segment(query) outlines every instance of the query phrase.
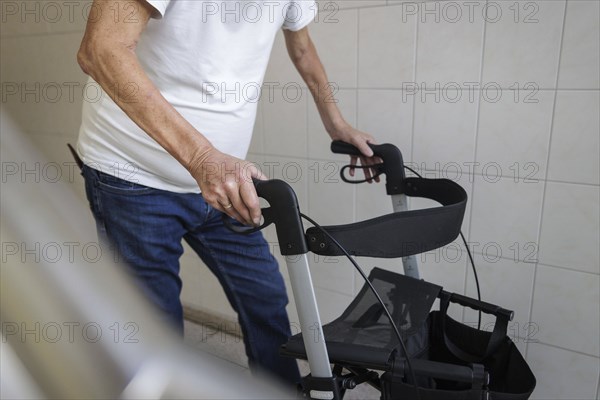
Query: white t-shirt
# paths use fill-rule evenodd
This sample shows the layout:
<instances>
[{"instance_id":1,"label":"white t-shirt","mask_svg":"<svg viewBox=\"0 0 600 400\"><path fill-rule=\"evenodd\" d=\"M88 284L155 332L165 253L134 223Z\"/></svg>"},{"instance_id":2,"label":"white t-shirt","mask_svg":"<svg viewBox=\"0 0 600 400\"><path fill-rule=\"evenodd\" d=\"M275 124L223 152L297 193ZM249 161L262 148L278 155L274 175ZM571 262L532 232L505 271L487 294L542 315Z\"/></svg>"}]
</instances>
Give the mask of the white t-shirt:
<instances>
[{"instance_id":1,"label":"white t-shirt","mask_svg":"<svg viewBox=\"0 0 600 400\"><path fill-rule=\"evenodd\" d=\"M192 0L146 0L157 10L156 19L150 20L138 43L136 53L144 70L166 99L202 134L219 150L239 158L245 158L250 144L260 90L276 33L279 29L300 30L315 18L317 7L314 0L240 0L214 1ZM91 79L86 91L77 150L86 164L109 174L150 187L182 193L200 192L197 183L183 166L131 120L105 92L95 92L101 88ZM117 89L123 96L133 92L136 86L125 86Z\"/></svg>"}]
</instances>

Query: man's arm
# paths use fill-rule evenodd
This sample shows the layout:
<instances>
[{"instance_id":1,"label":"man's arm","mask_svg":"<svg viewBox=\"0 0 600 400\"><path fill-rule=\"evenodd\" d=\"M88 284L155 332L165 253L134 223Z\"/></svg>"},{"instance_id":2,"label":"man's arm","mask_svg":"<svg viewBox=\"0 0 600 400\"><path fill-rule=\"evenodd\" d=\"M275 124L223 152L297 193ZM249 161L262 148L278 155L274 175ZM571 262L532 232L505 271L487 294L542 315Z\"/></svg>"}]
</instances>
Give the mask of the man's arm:
<instances>
[{"instance_id":1,"label":"man's arm","mask_svg":"<svg viewBox=\"0 0 600 400\"><path fill-rule=\"evenodd\" d=\"M374 158L368 143L375 143L374 138L370 135L354 128L344 120L335 102L331 85L306 27L298 31L283 30L289 56L311 92L321 118L328 133L333 140L340 140L352 144L360 150L363 155L361 159L361 165L371 165L377 163L378 159ZM368 180L375 172L365 168L365 175ZM351 164L356 165L357 157L351 156Z\"/></svg>"},{"instance_id":2,"label":"man's arm","mask_svg":"<svg viewBox=\"0 0 600 400\"><path fill-rule=\"evenodd\" d=\"M118 0L114 1L94 0L94 18L89 18L85 34L76 58L83 71L92 77L128 116L142 129L183 165L197 181L205 199L210 205L245 223L258 224L260 220L260 208L251 178L263 178L262 174L251 164L220 152L181 115L162 95L143 70L135 53L136 45L154 10L145 0ZM228 174L226 178L215 172L215 168L205 169L210 163L219 170L226 166L228 171L241 171L235 176ZM134 16L124 21L114 16L129 16L133 10ZM234 168L237 162L240 168Z\"/></svg>"}]
</instances>

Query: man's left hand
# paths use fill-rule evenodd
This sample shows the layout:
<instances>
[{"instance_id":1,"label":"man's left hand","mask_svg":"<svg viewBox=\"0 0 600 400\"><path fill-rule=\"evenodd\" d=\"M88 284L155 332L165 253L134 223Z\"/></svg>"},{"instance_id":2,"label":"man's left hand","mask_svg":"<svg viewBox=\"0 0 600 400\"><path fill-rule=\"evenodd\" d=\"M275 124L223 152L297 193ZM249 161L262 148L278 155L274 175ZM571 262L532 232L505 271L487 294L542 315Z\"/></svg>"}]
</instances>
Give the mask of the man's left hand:
<instances>
[{"instance_id":1,"label":"man's left hand","mask_svg":"<svg viewBox=\"0 0 600 400\"><path fill-rule=\"evenodd\" d=\"M347 123L346 125L331 133L332 140L339 140L351 144L360 150L362 154L361 156L351 156L350 164L355 167L360 158L360 165L365 166L373 165L383 162L379 157L375 157L372 150L369 146L369 144L376 144L375 139L369 134L356 129ZM363 170L366 178L369 183L380 181L376 168L364 168ZM350 168L350 176L355 176L355 168Z\"/></svg>"}]
</instances>

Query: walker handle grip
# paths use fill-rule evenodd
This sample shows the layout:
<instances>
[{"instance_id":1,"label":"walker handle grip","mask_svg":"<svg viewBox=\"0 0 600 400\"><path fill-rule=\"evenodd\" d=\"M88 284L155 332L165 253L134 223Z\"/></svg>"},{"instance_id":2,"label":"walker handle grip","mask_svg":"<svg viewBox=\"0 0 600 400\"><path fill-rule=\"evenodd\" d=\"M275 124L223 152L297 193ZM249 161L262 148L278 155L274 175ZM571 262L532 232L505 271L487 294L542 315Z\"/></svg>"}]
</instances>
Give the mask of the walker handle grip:
<instances>
[{"instance_id":1,"label":"walker handle grip","mask_svg":"<svg viewBox=\"0 0 600 400\"><path fill-rule=\"evenodd\" d=\"M260 227L250 227L236 226L233 222L227 215L223 214L223 220L227 228L237 233L244 234L249 234L255 232L264 228L272 223L276 224L277 237L279 241L280 249L282 255L295 255L308 253L308 249L302 223L296 194L289 184L281 180L260 180L252 178L258 196L268 201L271 207L261 209L264 221Z\"/></svg>"},{"instance_id":2,"label":"walker handle grip","mask_svg":"<svg viewBox=\"0 0 600 400\"><path fill-rule=\"evenodd\" d=\"M268 209L263 209L263 215L268 213L271 220L276 226L277 237L280 245L280 251L282 255L293 255L306 254L308 250L300 213L297 197L292 187L284 181L276 179L270 180L261 180L253 179L255 187L258 196L268 201L270 205Z\"/></svg>"},{"instance_id":3,"label":"walker handle grip","mask_svg":"<svg viewBox=\"0 0 600 400\"><path fill-rule=\"evenodd\" d=\"M370 148L373 150L374 156L381 158L384 164L380 166L382 173L386 173L386 187L388 195L403 194L403 183L405 178L403 158L399 149L394 144L382 144L378 145L369 143ZM347 154L353 156L358 156L362 155L358 148L348 143L340 141L333 141L331 144L331 152L338 154Z\"/></svg>"}]
</instances>

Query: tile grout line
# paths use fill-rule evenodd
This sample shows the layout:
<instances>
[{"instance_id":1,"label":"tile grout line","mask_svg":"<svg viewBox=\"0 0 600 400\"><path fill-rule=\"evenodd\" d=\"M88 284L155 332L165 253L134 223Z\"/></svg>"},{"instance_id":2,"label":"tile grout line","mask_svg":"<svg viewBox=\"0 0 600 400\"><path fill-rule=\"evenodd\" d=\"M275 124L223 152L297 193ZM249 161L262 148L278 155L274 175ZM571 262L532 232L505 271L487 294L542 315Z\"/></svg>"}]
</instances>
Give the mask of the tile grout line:
<instances>
[{"instance_id":1,"label":"tile grout line","mask_svg":"<svg viewBox=\"0 0 600 400\"><path fill-rule=\"evenodd\" d=\"M440 82L433 82L435 83L439 83L439 87L437 89L448 92L465 91L469 90L475 92L487 91L488 89L482 87L478 88L470 86L460 86L459 82L449 81L451 82L446 82L443 87ZM427 82L418 82L414 81L404 81L402 86L393 86L391 85L386 87L376 86L358 86L358 89L369 90L394 91L401 91L410 90L412 89L407 89L405 84L410 83L421 83L425 84ZM535 91L564 91L587 92L595 92L600 91L600 87L596 88L552 88L536 87ZM500 86L493 88L502 91L513 91L516 89L509 87L504 87ZM338 90L351 90L356 88L338 85ZM435 90L436 86L425 85L421 88L429 90ZM445 87L449 84L453 84L452 87ZM303 88L307 87L298 82ZM588 1L586 0L577 0L580 1ZM458 83L458 86L453 85Z\"/></svg>"},{"instance_id":2,"label":"tile grout line","mask_svg":"<svg viewBox=\"0 0 600 400\"><path fill-rule=\"evenodd\" d=\"M307 169L309 168L308 162L309 156L309 152L310 128L310 118L309 114L310 100L311 95L310 90L306 89L306 94L305 107L306 105L305 122L306 125L305 130L305 140L306 138L305 147L305 152L302 161L306 163ZM311 202L310 200L311 196L311 186L308 177L305 181L304 187L306 195L306 203L305 205L308 213L308 215L312 215L312 211L310 206ZM304 92L305 88L301 90Z\"/></svg>"},{"instance_id":3,"label":"tile grout line","mask_svg":"<svg viewBox=\"0 0 600 400\"><path fill-rule=\"evenodd\" d=\"M595 188L600 187L600 184L574 181L567 181L552 179L539 179L530 183L536 183L545 182L569 185L576 185ZM250 154L264 156L279 156L292 159L304 160L304 158L297 156L280 154L248 152ZM344 162L338 159L315 158L309 157L308 160L312 161L341 163ZM419 167L414 168L420 172L425 174L433 172L435 173L444 172L439 170L429 169L423 169ZM471 173L465 172L464 174L473 177L471 178L487 176L480 172ZM514 179L514 175L497 175L497 179ZM446 178L454 181L458 181L452 178ZM442 178L446 176L437 174ZM35 133L30 134L34 135L41 136ZM493 183L492 181L487 183Z\"/></svg>"},{"instance_id":4,"label":"tile grout line","mask_svg":"<svg viewBox=\"0 0 600 400\"><path fill-rule=\"evenodd\" d=\"M261 151L263 155L263 158L266 151L266 144L265 123L265 107L263 102L261 109L261 113L260 117L261 119L261 128L262 130L261 135L262 133L261 142Z\"/></svg>"},{"instance_id":5,"label":"tile grout line","mask_svg":"<svg viewBox=\"0 0 600 400\"><path fill-rule=\"evenodd\" d=\"M537 253L537 261L535 265L531 291L531 300L529 308L529 319L533 320L533 309L535 301L535 290L539 267L540 263L539 259L540 251L540 244L543 225L543 217L546 204L546 196L547 192L551 150L557 99L557 90L560 73L560 67L566 20L567 8L567 2L564 0L563 15L560 39L560 42L558 48L557 67L555 81L555 86L550 125L550 133L548 139L548 148L546 158L546 163L543 184L542 197L539 215L539 223L537 235L537 244L538 248ZM525 358L527 359L529 351L529 343L526 343L525 352Z\"/></svg>"},{"instance_id":6,"label":"tile grout line","mask_svg":"<svg viewBox=\"0 0 600 400\"><path fill-rule=\"evenodd\" d=\"M413 164L414 158L415 127L416 111L416 98L417 97L413 96L411 107L411 109L410 146L409 162ZM415 15L414 20L414 34L413 47L414 45L413 54L413 62L412 79L416 82L417 70L418 44L419 26L419 20ZM407 198L407 205L410 210L412 202L410 198ZM406 165L406 157L404 161ZM418 269L418 263L417 266Z\"/></svg>"},{"instance_id":7,"label":"tile grout line","mask_svg":"<svg viewBox=\"0 0 600 400\"><path fill-rule=\"evenodd\" d=\"M356 66L356 87L354 88L355 96L355 126L358 130L359 122L359 92L360 68L360 22L361 10L357 8L356 13L356 60L355 58ZM357 185L353 185L352 192L353 199L352 218L356 223L358 212L358 200L357 198L358 194ZM358 294L356 287L357 272L353 268L352 273L352 289L353 297Z\"/></svg>"},{"instance_id":8,"label":"tile grout line","mask_svg":"<svg viewBox=\"0 0 600 400\"><path fill-rule=\"evenodd\" d=\"M415 126L416 110L415 112L416 102L415 97L413 97L411 107L411 116L410 139L410 147L409 162L412 163L414 159L414 152L415 130ZM417 17L415 15L414 20L414 25L413 56L413 60L412 79L416 81L417 66L418 44L418 26L419 26ZM410 210L411 207L411 199L407 197L407 205ZM406 165L406 158L403 159ZM418 263L417 266L418 269Z\"/></svg>"},{"instance_id":9,"label":"tile grout line","mask_svg":"<svg viewBox=\"0 0 600 400\"><path fill-rule=\"evenodd\" d=\"M582 352L583 351L574 350L564 347L555 345L538 340L536 341L529 341L525 344L534 343L539 344L556 349L562 350L568 352L577 354L583 356L598 359L600 362L600 356L598 355Z\"/></svg>"},{"instance_id":10,"label":"tile grout line","mask_svg":"<svg viewBox=\"0 0 600 400\"><path fill-rule=\"evenodd\" d=\"M477 159L477 155L478 135L480 123L481 99L481 91L479 91L475 117L474 142L472 161L475 163ZM470 195L471 199L471 203L469 209L469 222L465 238L468 244L471 236L473 221L474 195L476 183L473 175ZM483 18L481 54L480 59L479 81L481 84L483 77L484 59L486 42L487 22L485 18ZM468 282L470 260L467 259L465 268L463 286L464 293L466 296L468 290L467 286ZM463 307L462 315L463 321L465 320L467 311ZM487 8L488 1L486 0L485 4ZM474 264L473 267L476 271L476 267ZM475 263L475 256L473 260Z\"/></svg>"},{"instance_id":11,"label":"tile grout line","mask_svg":"<svg viewBox=\"0 0 600 400\"><path fill-rule=\"evenodd\" d=\"M413 62L413 69L412 78L416 83L417 73L418 44L419 30L419 21L415 15L414 20L415 27L414 30L414 39ZM415 124L416 114L416 96L413 96L412 107L411 136L410 161L413 162L414 160Z\"/></svg>"},{"instance_id":12,"label":"tile grout line","mask_svg":"<svg viewBox=\"0 0 600 400\"><path fill-rule=\"evenodd\" d=\"M563 271L579 273L592 275L592 276L596 277L600 277L600 273L586 271L579 269L570 268L562 266L554 265L546 263L543 263L539 261L535 263L536 267L536 268L541 266L541 267L557 269Z\"/></svg>"}]
</instances>

